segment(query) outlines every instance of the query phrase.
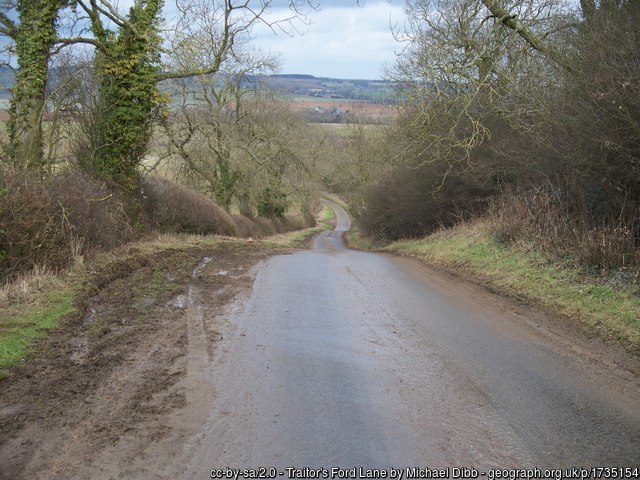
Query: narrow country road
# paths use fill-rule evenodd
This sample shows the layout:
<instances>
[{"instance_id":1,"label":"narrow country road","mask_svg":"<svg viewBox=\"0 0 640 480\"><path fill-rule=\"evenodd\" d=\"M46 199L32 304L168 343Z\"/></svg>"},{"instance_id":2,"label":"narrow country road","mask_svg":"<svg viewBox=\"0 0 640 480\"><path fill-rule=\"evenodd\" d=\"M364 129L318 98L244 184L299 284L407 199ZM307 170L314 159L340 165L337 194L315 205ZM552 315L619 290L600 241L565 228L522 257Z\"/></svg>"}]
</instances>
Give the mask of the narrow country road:
<instances>
[{"instance_id":1,"label":"narrow country road","mask_svg":"<svg viewBox=\"0 0 640 480\"><path fill-rule=\"evenodd\" d=\"M274 257L260 264L252 292L238 299L226 317L229 326L223 349L212 371L216 395L201 436L189 444L191 458L183 478L200 478L214 468L289 467L474 467L480 469L526 467L553 468L615 466L637 466L640 461L640 410L638 374L601 361L580 345L564 340L496 296L474 286L462 286L411 261L345 249L340 235L349 228L349 218L342 208L332 203L337 215L337 229L317 236L313 250Z\"/></svg>"}]
</instances>

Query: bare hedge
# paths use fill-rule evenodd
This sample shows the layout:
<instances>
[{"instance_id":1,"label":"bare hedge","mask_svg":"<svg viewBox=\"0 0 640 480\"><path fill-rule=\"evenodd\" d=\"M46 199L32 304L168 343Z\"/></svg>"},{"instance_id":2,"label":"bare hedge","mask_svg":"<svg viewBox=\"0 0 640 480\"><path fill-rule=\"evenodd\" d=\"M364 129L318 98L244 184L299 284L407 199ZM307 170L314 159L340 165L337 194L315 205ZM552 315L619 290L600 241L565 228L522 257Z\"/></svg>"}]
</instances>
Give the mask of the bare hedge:
<instances>
[{"instance_id":1,"label":"bare hedge","mask_svg":"<svg viewBox=\"0 0 640 480\"><path fill-rule=\"evenodd\" d=\"M139 236L133 227L124 196L110 191L105 184L76 171L68 171L51 178L43 178L3 167L0 172L0 277L10 277L21 271L40 266L56 269L65 267L74 259L95 249L107 249L121 245Z\"/></svg>"},{"instance_id":2,"label":"bare hedge","mask_svg":"<svg viewBox=\"0 0 640 480\"><path fill-rule=\"evenodd\" d=\"M231 216L211 199L189 189L178 183L162 177L146 175L141 178L140 185L143 206L154 227L161 231L203 234L214 234L235 236L239 234L236 224Z\"/></svg>"},{"instance_id":3,"label":"bare hedge","mask_svg":"<svg viewBox=\"0 0 640 480\"><path fill-rule=\"evenodd\" d=\"M139 195L128 194L77 170L71 169L50 177L43 177L0 167L0 279L8 280L20 273L39 267L56 270L67 267L77 258L94 252L113 249L153 231L248 237L261 237L306 227L315 223L313 216L288 216L276 219L259 218L254 220L241 216L232 217L211 199L163 177L145 176L139 179Z\"/></svg>"}]
</instances>

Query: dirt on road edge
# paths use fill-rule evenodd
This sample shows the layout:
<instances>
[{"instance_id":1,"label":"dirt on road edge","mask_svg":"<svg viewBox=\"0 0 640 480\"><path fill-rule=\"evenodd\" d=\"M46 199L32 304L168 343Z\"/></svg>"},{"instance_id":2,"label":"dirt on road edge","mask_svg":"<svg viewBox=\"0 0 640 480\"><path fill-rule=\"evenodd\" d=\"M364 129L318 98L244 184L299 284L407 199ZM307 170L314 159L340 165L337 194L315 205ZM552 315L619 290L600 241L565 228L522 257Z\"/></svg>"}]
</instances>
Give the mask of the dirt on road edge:
<instances>
[{"instance_id":1,"label":"dirt on road edge","mask_svg":"<svg viewBox=\"0 0 640 480\"><path fill-rule=\"evenodd\" d=\"M177 438L189 438L197 427L198 419L183 417L188 403L207 399L187 399L188 383L202 380L190 374L189 357L192 345L206 344L208 357L214 356L218 333L216 319L238 293L251 287L253 280L251 269L259 260L278 251L259 243L223 241L215 245L142 253L134 249L121 259L115 258L92 271L82 288L78 304L80 313L64 318L59 327L37 342L29 359L13 369L10 377L0 381L0 479L43 478L141 478L141 472L135 469L141 460L157 454L158 478L170 475L170 466L177 463L180 449L173 445L161 445ZM202 396L213 395L213 389L204 387ZM215 311L200 312L200 303ZM118 457L108 457L117 445ZM207 302L200 302L199 295L207 295ZM100 465L102 456L110 460ZM173 458L166 458L166 452L172 452Z\"/></svg>"}]
</instances>

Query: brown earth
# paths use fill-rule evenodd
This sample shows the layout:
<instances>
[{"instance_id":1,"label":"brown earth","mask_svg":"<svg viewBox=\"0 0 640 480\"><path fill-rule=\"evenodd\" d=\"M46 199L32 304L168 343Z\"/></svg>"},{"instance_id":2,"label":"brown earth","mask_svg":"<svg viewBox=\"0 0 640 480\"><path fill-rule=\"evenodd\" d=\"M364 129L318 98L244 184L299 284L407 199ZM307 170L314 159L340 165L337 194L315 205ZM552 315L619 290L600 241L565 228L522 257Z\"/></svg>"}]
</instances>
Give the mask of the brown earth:
<instances>
[{"instance_id":1,"label":"brown earth","mask_svg":"<svg viewBox=\"0 0 640 480\"><path fill-rule=\"evenodd\" d=\"M0 479L75 478L139 478L137 465L144 461L148 465L172 465L176 460L165 453L178 450L165 443L192 436L202 419L184 414L190 384L201 381L188 360L194 345L204 344L209 357L216 355L216 345L221 338L214 321L219 321L219 314L237 293L252 283L250 269L256 262L270 253L259 245L248 243L241 247L231 243L213 247L143 255L134 253L133 260L117 261L101 268L86 285L80 304L82 313L65 319L60 327L38 343L33 354L0 383ZM202 388L199 402L214 394L211 389ZM206 305L201 305L201 291L207 291ZM201 325L193 325L193 318L201 320ZM193 316L193 309L204 312Z\"/></svg>"}]
</instances>

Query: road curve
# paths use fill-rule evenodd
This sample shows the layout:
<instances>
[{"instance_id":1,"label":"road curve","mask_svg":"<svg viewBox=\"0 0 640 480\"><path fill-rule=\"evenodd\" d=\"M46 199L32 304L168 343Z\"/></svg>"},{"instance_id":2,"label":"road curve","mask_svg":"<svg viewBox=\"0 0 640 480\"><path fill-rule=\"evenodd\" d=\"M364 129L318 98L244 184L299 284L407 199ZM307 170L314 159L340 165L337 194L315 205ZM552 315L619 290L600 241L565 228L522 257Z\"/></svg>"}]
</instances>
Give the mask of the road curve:
<instances>
[{"instance_id":1,"label":"road curve","mask_svg":"<svg viewBox=\"0 0 640 480\"><path fill-rule=\"evenodd\" d=\"M330 200L324 199L323 202L335 212L335 219L336 223L334 229L330 231L323 231L315 237L313 245L313 250L317 251L338 250L343 250L346 248L343 240L343 236L345 232L349 231L351 224L350 218L346 211L341 206Z\"/></svg>"},{"instance_id":2,"label":"road curve","mask_svg":"<svg viewBox=\"0 0 640 480\"><path fill-rule=\"evenodd\" d=\"M336 212L337 230L323 233L314 242L314 250L274 257L258 265L253 291L238 300L226 316L228 326L213 375L217 395L199 439L189 444L192 454L183 478L200 478L213 468L288 467L474 467L479 469L524 467L555 468L606 466L637 466L640 458L640 392L638 374L590 361L588 353L547 331L525 315L515 312L513 305L478 288L458 284L406 260L344 249L340 235L349 228L349 216L337 205L329 203Z\"/></svg>"}]
</instances>

